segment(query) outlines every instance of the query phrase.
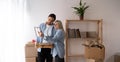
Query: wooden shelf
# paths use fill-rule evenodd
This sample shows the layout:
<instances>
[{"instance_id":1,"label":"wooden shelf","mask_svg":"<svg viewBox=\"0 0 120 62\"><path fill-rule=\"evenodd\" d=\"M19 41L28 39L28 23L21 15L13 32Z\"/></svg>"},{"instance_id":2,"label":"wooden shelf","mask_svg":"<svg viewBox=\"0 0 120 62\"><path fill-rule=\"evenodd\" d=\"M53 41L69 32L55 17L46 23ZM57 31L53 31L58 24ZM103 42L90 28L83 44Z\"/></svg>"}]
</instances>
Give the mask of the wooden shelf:
<instances>
[{"instance_id":1,"label":"wooden shelf","mask_svg":"<svg viewBox=\"0 0 120 62\"><path fill-rule=\"evenodd\" d=\"M74 41L74 39L79 40L95 40L99 38L67 38L71 40L73 39Z\"/></svg>"},{"instance_id":2,"label":"wooden shelf","mask_svg":"<svg viewBox=\"0 0 120 62\"><path fill-rule=\"evenodd\" d=\"M99 22L100 20L67 20L68 22ZM102 20L102 19L101 19Z\"/></svg>"},{"instance_id":3,"label":"wooden shelf","mask_svg":"<svg viewBox=\"0 0 120 62\"><path fill-rule=\"evenodd\" d=\"M66 40L65 45L66 53L65 57L66 55L66 61L64 62L68 62L68 58L69 58L73 57L71 58L76 57L86 57L84 56L85 54L84 53L80 54L82 53L78 54L80 50L81 52L81 49L76 50L78 53L74 55L70 55L67 53L71 52L68 50L71 48L76 48L72 46L76 46L77 49L79 46L83 49L82 52L84 49L85 48L81 46L81 43L83 43L78 41L82 41L91 40L96 40L100 43L102 43L102 19L100 20L66 20L66 24L65 28L66 30L65 29L66 33L66 38L65 42ZM70 37L77 37L75 36L68 36L68 31L71 32L67 29L78 29L82 32L89 32L89 30L90 28L90 31L93 31L91 29L94 29L95 27L95 30L93 30L94 31L96 32L97 36L94 37L96 38L67 38ZM82 36L80 37L85 37L83 36ZM85 35L87 35L86 33ZM76 43L73 43L74 42Z\"/></svg>"},{"instance_id":4,"label":"wooden shelf","mask_svg":"<svg viewBox=\"0 0 120 62\"><path fill-rule=\"evenodd\" d=\"M66 57L84 57L84 55L82 54L80 55L69 55Z\"/></svg>"}]
</instances>

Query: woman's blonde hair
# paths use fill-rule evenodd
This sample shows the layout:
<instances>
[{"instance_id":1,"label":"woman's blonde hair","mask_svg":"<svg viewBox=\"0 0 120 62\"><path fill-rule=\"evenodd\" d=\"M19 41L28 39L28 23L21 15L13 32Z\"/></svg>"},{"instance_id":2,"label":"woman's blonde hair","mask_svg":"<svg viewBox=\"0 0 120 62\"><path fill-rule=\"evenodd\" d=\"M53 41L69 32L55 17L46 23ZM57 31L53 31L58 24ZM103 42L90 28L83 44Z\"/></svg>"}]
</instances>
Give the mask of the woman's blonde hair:
<instances>
[{"instance_id":1,"label":"woman's blonde hair","mask_svg":"<svg viewBox=\"0 0 120 62\"><path fill-rule=\"evenodd\" d=\"M55 23L57 22L59 26L59 29L62 29L64 31L63 25L61 21L60 20L56 20Z\"/></svg>"}]
</instances>

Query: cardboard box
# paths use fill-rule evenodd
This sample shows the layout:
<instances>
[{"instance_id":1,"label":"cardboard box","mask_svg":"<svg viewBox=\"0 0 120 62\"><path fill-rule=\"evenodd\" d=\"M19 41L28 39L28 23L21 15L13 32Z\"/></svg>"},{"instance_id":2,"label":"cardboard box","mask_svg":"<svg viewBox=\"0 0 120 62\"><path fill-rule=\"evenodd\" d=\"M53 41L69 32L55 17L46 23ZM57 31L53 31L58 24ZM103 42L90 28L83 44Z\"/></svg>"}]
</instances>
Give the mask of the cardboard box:
<instances>
[{"instance_id":1,"label":"cardboard box","mask_svg":"<svg viewBox=\"0 0 120 62\"><path fill-rule=\"evenodd\" d=\"M88 60L89 59L102 60L104 60L105 56L105 48L101 48L103 49L96 47L85 47L85 56Z\"/></svg>"},{"instance_id":2,"label":"cardboard box","mask_svg":"<svg viewBox=\"0 0 120 62\"><path fill-rule=\"evenodd\" d=\"M35 48L35 44L28 43L30 44L26 44L25 47L25 55L26 59L28 57L37 57L37 48Z\"/></svg>"},{"instance_id":3,"label":"cardboard box","mask_svg":"<svg viewBox=\"0 0 120 62\"><path fill-rule=\"evenodd\" d=\"M103 60L99 60L91 59L86 59L86 62L105 62Z\"/></svg>"},{"instance_id":4,"label":"cardboard box","mask_svg":"<svg viewBox=\"0 0 120 62\"><path fill-rule=\"evenodd\" d=\"M36 62L36 57L28 57L30 58L25 58L26 62Z\"/></svg>"}]
</instances>

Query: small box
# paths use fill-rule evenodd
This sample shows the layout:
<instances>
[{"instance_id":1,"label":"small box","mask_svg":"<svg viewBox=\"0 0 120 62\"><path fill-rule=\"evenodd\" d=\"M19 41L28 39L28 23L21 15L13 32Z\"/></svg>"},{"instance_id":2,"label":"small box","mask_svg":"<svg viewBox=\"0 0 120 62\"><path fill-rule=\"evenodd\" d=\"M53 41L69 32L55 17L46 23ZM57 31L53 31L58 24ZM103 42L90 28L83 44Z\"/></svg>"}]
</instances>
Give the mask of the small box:
<instances>
[{"instance_id":1,"label":"small box","mask_svg":"<svg viewBox=\"0 0 120 62\"><path fill-rule=\"evenodd\" d=\"M99 59L104 60L105 56L105 48L103 47L104 48L92 47L85 47L85 56L88 60L89 59L101 60Z\"/></svg>"},{"instance_id":2,"label":"small box","mask_svg":"<svg viewBox=\"0 0 120 62\"><path fill-rule=\"evenodd\" d=\"M36 62L36 57L28 57L30 58L25 58L26 62Z\"/></svg>"},{"instance_id":3,"label":"small box","mask_svg":"<svg viewBox=\"0 0 120 62\"><path fill-rule=\"evenodd\" d=\"M35 44L34 44L29 43L25 45L25 55L26 59L28 57L37 57L37 48L35 48Z\"/></svg>"}]
</instances>

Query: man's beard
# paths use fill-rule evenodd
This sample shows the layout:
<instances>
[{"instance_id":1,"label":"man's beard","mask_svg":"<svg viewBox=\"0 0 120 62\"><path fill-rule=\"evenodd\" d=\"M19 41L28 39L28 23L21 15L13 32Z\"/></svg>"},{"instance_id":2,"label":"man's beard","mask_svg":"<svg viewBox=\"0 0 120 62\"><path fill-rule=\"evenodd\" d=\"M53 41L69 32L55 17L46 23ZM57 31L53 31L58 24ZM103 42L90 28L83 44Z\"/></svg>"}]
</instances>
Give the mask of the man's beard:
<instances>
[{"instance_id":1,"label":"man's beard","mask_svg":"<svg viewBox=\"0 0 120 62\"><path fill-rule=\"evenodd\" d=\"M53 25L53 23L50 23L46 22L47 25Z\"/></svg>"}]
</instances>

